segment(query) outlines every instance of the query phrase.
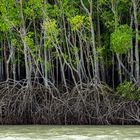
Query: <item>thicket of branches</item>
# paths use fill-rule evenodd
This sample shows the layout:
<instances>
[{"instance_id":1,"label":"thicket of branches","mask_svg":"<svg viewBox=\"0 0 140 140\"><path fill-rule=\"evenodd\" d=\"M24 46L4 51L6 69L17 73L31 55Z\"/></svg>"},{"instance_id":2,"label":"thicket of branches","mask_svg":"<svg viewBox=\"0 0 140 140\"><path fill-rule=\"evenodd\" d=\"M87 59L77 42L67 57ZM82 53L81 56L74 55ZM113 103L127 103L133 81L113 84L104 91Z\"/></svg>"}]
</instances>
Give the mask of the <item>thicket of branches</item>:
<instances>
[{"instance_id":1,"label":"thicket of branches","mask_svg":"<svg viewBox=\"0 0 140 140\"><path fill-rule=\"evenodd\" d=\"M58 124L138 124L140 121L140 86L139 38L140 4L140 0L53 0L1 0L0 3L0 87L0 123L35 123Z\"/></svg>"}]
</instances>

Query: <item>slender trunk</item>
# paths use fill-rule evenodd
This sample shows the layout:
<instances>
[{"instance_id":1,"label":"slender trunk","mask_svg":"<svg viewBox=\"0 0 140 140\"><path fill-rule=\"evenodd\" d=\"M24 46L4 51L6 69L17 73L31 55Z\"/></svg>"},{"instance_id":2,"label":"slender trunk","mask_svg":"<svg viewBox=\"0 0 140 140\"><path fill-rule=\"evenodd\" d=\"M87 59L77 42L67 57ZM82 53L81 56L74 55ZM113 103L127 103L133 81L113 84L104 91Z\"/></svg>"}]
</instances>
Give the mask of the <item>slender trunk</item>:
<instances>
[{"instance_id":1,"label":"slender trunk","mask_svg":"<svg viewBox=\"0 0 140 140\"><path fill-rule=\"evenodd\" d=\"M80 0L81 3L84 9L88 15L90 19L90 23L91 33L92 50L94 61L94 73L93 71L94 75L95 84L96 83L100 80L99 75L99 71L97 58L97 54L95 40L95 31L93 25L93 19L92 21L93 17L93 0L90 0L89 2L90 6L90 10L87 9L83 1L84 0Z\"/></svg>"},{"instance_id":2,"label":"slender trunk","mask_svg":"<svg viewBox=\"0 0 140 140\"><path fill-rule=\"evenodd\" d=\"M115 3L114 0L112 0L111 3L112 7L112 11L114 15L115 25L115 31L117 28L119 23L118 19L119 21L118 17L118 13L117 8L118 4L117 0ZM122 83L122 74L121 65L119 60L120 58L119 59L119 54L117 54L118 66L118 72L119 78L119 82Z\"/></svg>"},{"instance_id":3,"label":"slender trunk","mask_svg":"<svg viewBox=\"0 0 140 140\"><path fill-rule=\"evenodd\" d=\"M132 0L133 6L134 17L135 31L136 33L135 37L136 35L135 42L135 57L136 61L135 68L135 74L137 82L139 82L140 79L139 78L140 71L139 62L139 50L138 46L139 48L138 43L139 36L138 23L138 16L137 9L136 0Z\"/></svg>"},{"instance_id":4,"label":"slender trunk","mask_svg":"<svg viewBox=\"0 0 140 140\"><path fill-rule=\"evenodd\" d=\"M17 63L18 67L18 78L20 81L20 68L21 70L20 65L20 53L18 51L18 65Z\"/></svg>"},{"instance_id":5,"label":"slender trunk","mask_svg":"<svg viewBox=\"0 0 140 140\"><path fill-rule=\"evenodd\" d=\"M47 50L45 45L44 47L44 73L45 81L44 81L46 88L48 85L48 77L47 64L48 63L47 58ZM44 33L44 41L45 43L45 39L46 35L44 31Z\"/></svg>"},{"instance_id":6,"label":"slender trunk","mask_svg":"<svg viewBox=\"0 0 140 140\"><path fill-rule=\"evenodd\" d=\"M12 53L13 51L12 60L12 66L13 78L15 82L16 79L16 68L15 55L15 47L14 49L13 45L11 45Z\"/></svg>"},{"instance_id":7,"label":"slender trunk","mask_svg":"<svg viewBox=\"0 0 140 140\"><path fill-rule=\"evenodd\" d=\"M131 48L130 53L130 61L131 75L135 74L134 73L134 59L133 54L134 56L133 49L134 48ZM132 30L133 24L133 15L131 13L131 20L130 27ZM133 46L132 38L130 44L131 42L131 46ZM131 78L131 80L132 80L132 79Z\"/></svg>"},{"instance_id":8,"label":"slender trunk","mask_svg":"<svg viewBox=\"0 0 140 140\"><path fill-rule=\"evenodd\" d=\"M20 11L22 24L20 30L20 34L22 41L24 49L24 53L25 67L26 74L27 86L30 87L31 87L31 76L29 64L28 55L28 46L27 46L25 38L26 34L25 23L24 19L23 10L22 0L20 0Z\"/></svg>"},{"instance_id":9,"label":"slender trunk","mask_svg":"<svg viewBox=\"0 0 140 140\"><path fill-rule=\"evenodd\" d=\"M102 47L101 38L101 32L100 25L99 12L99 4L97 0L97 29L98 43L98 47ZM100 74L101 72L102 81L106 82L104 81L106 81L105 74L105 69L103 59L102 57L100 60L100 67L101 71Z\"/></svg>"},{"instance_id":10,"label":"slender trunk","mask_svg":"<svg viewBox=\"0 0 140 140\"><path fill-rule=\"evenodd\" d=\"M94 60L94 76L95 82L96 84L99 79L99 71L97 57L96 47L95 40L95 34L93 24L92 18L92 14L90 15L91 21L90 26L91 24L91 29L92 43L92 48Z\"/></svg>"},{"instance_id":11,"label":"slender trunk","mask_svg":"<svg viewBox=\"0 0 140 140\"><path fill-rule=\"evenodd\" d=\"M3 66L3 60L1 58L0 63L0 81L3 81L3 71L4 73ZM0 47L0 57L3 58L4 58L3 53L3 42L1 40Z\"/></svg>"},{"instance_id":12,"label":"slender trunk","mask_svg":"<svg viewBox=\"0 0 140 140\"><path fill-rule=\"evenodd\" d=\"M5 70L5 79L8 80L9 78L9 69L7 61L8 57L7 59L7 48L5 40L4 41L4 45L3 43L4 47L4 56Z\"/></svg>"}]
</instances>

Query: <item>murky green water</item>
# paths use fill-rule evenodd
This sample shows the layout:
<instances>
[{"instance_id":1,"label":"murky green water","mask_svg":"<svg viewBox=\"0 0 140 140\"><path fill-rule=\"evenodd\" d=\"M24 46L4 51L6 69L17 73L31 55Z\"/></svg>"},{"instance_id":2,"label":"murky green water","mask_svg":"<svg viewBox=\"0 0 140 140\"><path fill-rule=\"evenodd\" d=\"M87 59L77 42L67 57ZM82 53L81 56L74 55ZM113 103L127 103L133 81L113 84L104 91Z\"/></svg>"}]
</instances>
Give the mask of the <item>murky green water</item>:
<instances>
[{"instance_id":1,"label":"murky green water","mask_svg":"<svg viewBox=\"0 0 140 140\"><path fill-rule=\"evenodd\" d=\"M36 125L34 126L0 126L0 140L140 140L140 126L93 126L50 126L42 125L44 126Z\"/></svg>"}]
</instances>

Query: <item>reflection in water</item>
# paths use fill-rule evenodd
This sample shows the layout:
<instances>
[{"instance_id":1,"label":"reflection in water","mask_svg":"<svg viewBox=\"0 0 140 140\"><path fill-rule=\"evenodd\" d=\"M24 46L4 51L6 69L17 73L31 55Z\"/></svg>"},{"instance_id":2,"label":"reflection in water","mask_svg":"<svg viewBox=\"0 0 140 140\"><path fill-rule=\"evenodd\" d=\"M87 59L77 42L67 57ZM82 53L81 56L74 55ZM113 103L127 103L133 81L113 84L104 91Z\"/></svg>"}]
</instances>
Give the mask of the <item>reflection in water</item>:
<instances>
[{"instance_id":1,"label":"reflection in water","mask_svg":"<svg viewBox=\"0 0 140 140\"><path fill-rule=\"evenodd\" d=\"M49 140L140 140L140 126L48 126L44 125L26 126L18 126L14 125L16 126L0 126L0 140L46 140L44 139Z\"/></svg>"}]
</instances>

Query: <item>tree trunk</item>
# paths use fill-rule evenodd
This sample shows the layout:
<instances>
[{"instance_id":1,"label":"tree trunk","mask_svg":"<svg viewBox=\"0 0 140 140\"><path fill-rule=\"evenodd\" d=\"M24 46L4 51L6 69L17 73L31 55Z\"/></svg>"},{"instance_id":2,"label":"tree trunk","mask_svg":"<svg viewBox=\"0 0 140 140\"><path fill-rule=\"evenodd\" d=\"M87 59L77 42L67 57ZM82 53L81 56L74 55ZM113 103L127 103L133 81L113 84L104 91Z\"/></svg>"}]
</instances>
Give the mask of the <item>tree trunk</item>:
<instances>
[{"instance_id":1,"label":"tree trunk","mask_svg":"<svg viewBox=\"0 0 140 140\"><path fill-rule=\"evenodd\" d=\"M139 63L139 52L138 43L139 33L138 26L138 22L137 15L138 17L137 13L138 15L137 11L137 7L138 8L136 4L136 0L132 0L133 6L134 18L135 30L136 34L135 45L135 57L136 61L135 68L135 74L137 82L139 82L139 75L140 71L139 68L140 70Z\"/></svg>"}]
</instances>

